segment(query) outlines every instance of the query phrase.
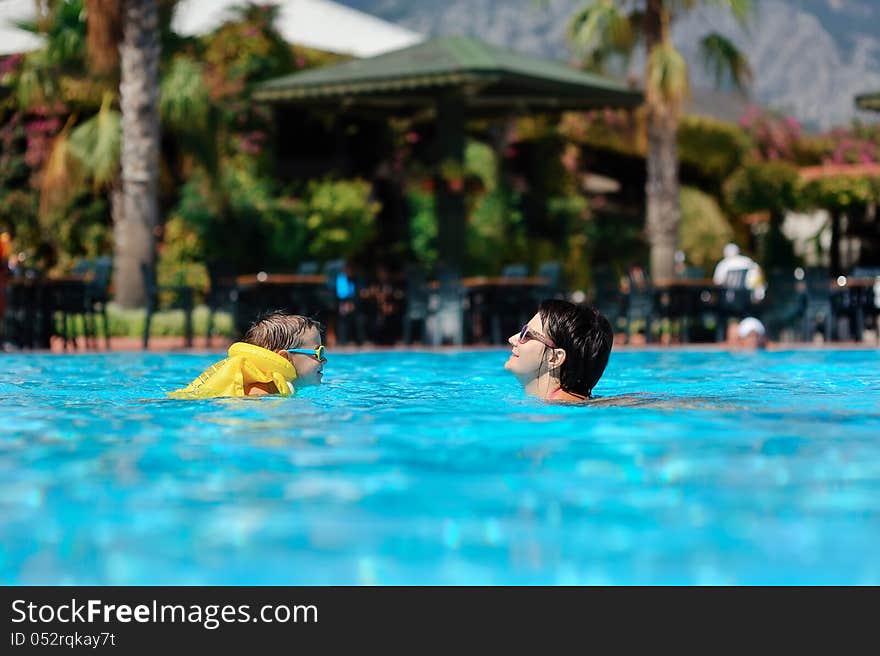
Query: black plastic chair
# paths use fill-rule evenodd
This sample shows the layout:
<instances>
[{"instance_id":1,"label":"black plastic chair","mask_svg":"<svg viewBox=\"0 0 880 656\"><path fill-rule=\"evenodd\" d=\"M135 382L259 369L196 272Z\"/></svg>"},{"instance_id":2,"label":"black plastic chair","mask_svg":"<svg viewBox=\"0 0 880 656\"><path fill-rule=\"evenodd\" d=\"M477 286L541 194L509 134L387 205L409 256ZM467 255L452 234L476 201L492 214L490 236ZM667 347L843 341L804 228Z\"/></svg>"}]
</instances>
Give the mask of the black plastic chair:
<instances>
[{"instance_id":1,"label":"black plastic chair","mask_svg":"<svg viewBox=\"0 0 880 656\"><path fill-rule=\"evenodd\" d=\"M331 312L335 319L335 334L337 343L346 344L353 339L359 345L366 339L366 329L359 296L360 285L358 280L350 278L345 271L345 261L341 259L328 261L324 267L324 273L326 280L326 293Z\"/></svg>"},{"instance_id":2,"label":"black plastic chair","mask_svg":"<svg viewBox=\"0 0 880 656\"><path fill-rule=\"evenodd\" d=\"M24 270L18 269L9 277L7 288L6 309L3 318L3 340L20 348L49 348L49 324L45 309L43 288L40 282L38 272L32 269Z\"/></svg>"},{"instance_id":3,"label":"black plastic chair","mask_svg":"<svg viewBox=\"0 0 880 656\"><path fill-rule=\"evenodd\" d=\"M562 265L558 262L545 262L540 265L537 272L537 277L546 279L547 283L536 290L537 301L539 302L545 298L560 298L562 295L561 281L562 275Z\"/></svg>"},{"instance_id":4,"label":"black plastic chair","mask_svg":"<svg viewBox=\"0 0 880 656\"><path fill-rule=\"evenodd\" d=\"M431 336L431 340L434 345L439 345L449 340L452 344L459 345L464 343L464 325L465 307L467 300L467 293L462 284L459 272L453 268L440 266L438 270L438 279L439 285L437 293L429 304L429 317L434 324Z\"/></svg>"},{"instance_id":5,"label":"black plastic chair","mask_svg":"<svg viewBox=\"0 0 880 656\"><path fill-rule=\"evenodd\" d=\"M42 282L44 296L45 310L51 323L51 333L62 337L65 351L70 343L76 351L77 346L75 324L77 317L80 321L81 332L85 339L88 347L88 322L86 318L86 281L78 279L65 279L55 280L49 279Z\"/></svg>"},{"instance_id":6,"label":"black plastic chair","mask_svg":"<svg viewBox=\"0 0 880 656\"><path fill-rule=\"evenodd\" d=\"M147 299L146 316L142 341L144 351L148 348L152 315L160 309L181 309L184 313L184 328L185 346L190 349L193 344L193 327L192 316L194 305L194 291L191 286L185 285L159 286L157 282L155 268L146 263L142 263L141 267ZM162 294L171 294L171 301L167 303L162 303Z\"/></svg>"},{"instance_id":7,"label":"black plastic chair","mask_svg":"<svg viewBox=\"0 0 880 656\"><path fill-rule=\"evenodd\" d=\"M853 303L855 307L856 333L857 340L861 341L865 327L870 326L875 334L876 338L880 341L880 267L855 267L850 275L854 278L867 279L874 279L874 284L866 287L859 287L853 290Z\"/></svg>"},{"instance_id":8,"label":"black plastic chair","mask_svg":"<svg viewBox=\"0 0 880 656\"><path fill-rule=\"evenodd\" d=\"M87 280L84 299L85 305L87 326L86 340L90 337L95 341L97 340L97 325L96 316L102 316L104 336L106 349L110 349L109 323L107 313L107 308L110 298L109 292L112 274L112 259L107 256L95 258L91 265L91 277Z\"/></svg>"},{"instance_id":9,"label":"black plastic chair","mask_svg":"<svg viewBox=\"0 0 880 656\"><path fill-rule=\"evenodd\" d=\"M428 314L429 296L425 271L417 265L408 265L405 270L405 307L403 315L403 342L410 345L413 341L412 336L414 324L419 326L422 343L427 343L427 334L426 325Z\"/></svg>"},{"instance_id":10,"label":"black plastic chair","mask_svg":"<svg viewBox=\"0 0 880 656\"><path fill-rule=\"evenodd\" d=\"M313 261L302 261L296 271L297 274L304 275L314 275L318 273L319 266L317 262Z\"/></svg>"},{"instance_id":11,"label":"black plastic chair","mask_svg":"<svg viewBox=\"0 0 880 656\"><path fill-rule=\"evenodd\" d=\"M625 316L625 298L620 287L620 278L613 270L605 268L595 268L592 277L593 284L589 298L592 305L604 315L615 329L620 329L620 322Z\"/></svg>"},{"instance_id":12,"label":"black plastic chair","mask_svg":"<svg viewBox=\"0 0 880 656\"><path fill-rule=\"evenodd\" d=\"M527 277L528 273L528 267L524 264L511 264L503 267L501 276L507 278Z\"/></svg>"},{"instance_id":13,"label":"black plastic chair","mask_svg":"<svg viewBox=\"0 0 880 656\"><path fill-rule=\"evenodd\" d=\"M215 316L218 311L229 312L234 318L237 309L238 295L234 271L230 266L218 263L207 264L210 288L206 297L208 312L205 341L207 347L211 347L214 334L214 326Z\"/></svg>"},{"instance_id":14,"label":"black plastic chair","mask_svg":"<svg viewBox=\"0 0 880 656\"><path fill-rule=\"evenodd\" d=\"M690 265L684 268L680 275L681 278L690 279L702 279L706 277L706 273L702 268Z\"/></svg>"},{"instance_id":15,"label":"black plastic chair","mask_svg":"<svg viewBox=\"0 0 880 656\"><path fill-rule=\"evenodd\" d=\"M823 327L823 335L826 341L831 341L834 321L834 311L831 294L831 283L829 269L824 267L812 267L806 269L804 273L805 292L806 296L803 323L803 341L811 341L814 334L817 322L821 322Z\"/></svg>"},{"instance_id":16,"label":"black plastic chair","mask_svg":"<svg viewBox=\"0 0 880 656\"><path fill-rule=\"evenodd\" d=\"M719 317L718 325L716 329L716 340L722 342L726 340L726 330L729 319L734 318L741 319L752 314L752 306L751 291L746 286L746 280L748 273L748 269L732 269L727 272L719 298L719 307L718 311Z\"/></svg>"},{"instance_id":17,"label":"black plastic chair","mask_svg":"<svg viewBox=\"0 0 880 656\"><path fill-rule=\"evenodd\" d=\"M645 339L648 344L652 341L654 323L658 316L654 289L648 276L638 279L628 275L629 285L629 291L626 297L625 324L625 336L628 343L630 340L633 323L644 321L645 325Z\"/></svg>"},{"instance_id":18,"label":"black plastic chair","mask_svg":"<svg viewBox=\"0 0 880 656\"><path fill-rule=\"evenodd\" d=\"M802 329L806 297L804 293L798 289L797 281L790 270L777 270L769 271L768 278L767 293L763 303L761 318L767 330L768 337L775 340L781 340L787 333L794 334L800 333Z\"/></svg>"}]
</instances>

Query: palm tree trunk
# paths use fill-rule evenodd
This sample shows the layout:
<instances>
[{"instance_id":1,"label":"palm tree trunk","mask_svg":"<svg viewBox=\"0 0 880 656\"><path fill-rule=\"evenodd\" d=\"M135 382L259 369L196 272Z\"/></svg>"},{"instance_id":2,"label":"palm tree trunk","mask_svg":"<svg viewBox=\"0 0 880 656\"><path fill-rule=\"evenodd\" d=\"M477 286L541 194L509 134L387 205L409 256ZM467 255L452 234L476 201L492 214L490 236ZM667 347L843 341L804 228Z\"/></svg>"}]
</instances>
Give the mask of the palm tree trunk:
<instances>
[{"instance_id":1,"label":"palm tree trunk","mask_svg":"<svg viewBox=\"0 0 880 656\"><path fill-rule=\"evenodd\" d=\"M680 217L677 136L678 121L675 109L666 105L658 98L648 104L647 128L648 138L646 189L646 231L650 246L650 271L654 279L673 277L674 272L674 254L678 244L678 233ZM669 38L669 14L664 0L648 0L646 4L645 25L646 48L648 53Z\"/></svg>"},{"instance_id":2,"label":"palm tree trunk","mask_svg":"<svg viewBox=\"0 0 880 656\"><path fill-rule=\"evenodd\" d=\"M648 118L648 151L646 192L647 212L646 229L650 245L650 270L653 279L668 278L674 276L674 255L678 245L678 234L680 218L677 136L677 122L666 116L651 112Z\"/></svg>"},{"instance_id":3,"label":"palm tree trunk","mask_svg":"<svg viewBox=\"0 0 880 656\"><path fill-rule=\"evenodd\" d=\"M121 162L121 202L114 203L115 276L114 284L116 302L125 307L144 306L146 299L143 266L152 267L155 261L155 232L158 221L157 193L159 160L158 71L160 49L157 0L124 0L123 20L123 37L120 46L121 79L120 86L120 99L122 131Z\"/></svg>"}]
</instances>

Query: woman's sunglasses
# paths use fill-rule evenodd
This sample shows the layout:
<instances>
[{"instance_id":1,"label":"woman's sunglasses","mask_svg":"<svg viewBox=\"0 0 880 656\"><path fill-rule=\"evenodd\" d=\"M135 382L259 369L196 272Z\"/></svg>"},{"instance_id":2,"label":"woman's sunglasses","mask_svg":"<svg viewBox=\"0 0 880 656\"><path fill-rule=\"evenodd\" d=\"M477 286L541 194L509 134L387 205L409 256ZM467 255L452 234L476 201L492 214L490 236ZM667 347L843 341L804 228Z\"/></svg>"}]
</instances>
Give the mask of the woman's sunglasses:
<instances>
[{"instance_id":1,"label":"woman's sunglasses","mask_svg":"<svg viewBox=\"0 0 880 656\"><path fill-rule=\"evenodd\" d=\"M548 338L540 334L535 332L526 324L522 326L518 339L521 344L533 339L551 348L555 348L555 344Z\"/></svg>"},{"instance_id":2,"label":"woman's sunglasses","mask_svg":"<svg viewBox=\"0 0 880 656\"><path fill-rule=\"evenodd\" d=\"M313 356L318 362L326 362L325 350L323 344L313 349L301 349L301 348L285 349L289 353L293 353Z\"/></svg>"}]
</instances>

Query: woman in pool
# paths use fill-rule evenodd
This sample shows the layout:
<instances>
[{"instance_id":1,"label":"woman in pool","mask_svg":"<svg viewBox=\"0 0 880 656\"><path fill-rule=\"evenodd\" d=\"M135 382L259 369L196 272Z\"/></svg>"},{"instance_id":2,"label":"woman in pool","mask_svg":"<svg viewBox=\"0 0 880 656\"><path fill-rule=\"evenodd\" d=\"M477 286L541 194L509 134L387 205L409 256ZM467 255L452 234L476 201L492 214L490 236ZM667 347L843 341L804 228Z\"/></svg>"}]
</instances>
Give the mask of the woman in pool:
<instances>
[{"instance_id":1,"label":"woman in pool","mask_svg":"<svg viewBox=\"0 0 880 656\"><path fill-rule=\"evenodd\" d=\"M542 302L537 313L519 332L508 339L513 349L504 367L516 376L528 394L547 400L559 402L578 402L590 399L592 391L605 369L613 343L613 332L609 321L593 307L574 304L566 301L551 299Z\"/></svg>"}]
</instances>

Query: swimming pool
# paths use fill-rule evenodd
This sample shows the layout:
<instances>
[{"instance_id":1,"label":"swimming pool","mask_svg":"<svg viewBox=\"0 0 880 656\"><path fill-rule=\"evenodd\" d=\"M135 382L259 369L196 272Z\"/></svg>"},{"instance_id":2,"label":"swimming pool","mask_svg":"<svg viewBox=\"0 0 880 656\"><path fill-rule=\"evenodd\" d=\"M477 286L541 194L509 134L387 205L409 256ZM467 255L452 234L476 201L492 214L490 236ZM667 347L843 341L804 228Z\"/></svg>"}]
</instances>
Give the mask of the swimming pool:
<instances>
[{"instance_id":1,"label":"swimming pool","mask_svg":"<svg viewBox=\"0 0 880 656\"><path fill-rule=\"evenodd\" d=\"M218 356L199 354L4 355L0 386L0 582L7 584L381 584L880 583L880 352L800 351L761 353L677 352L615 352L597 391L600 396L644 392L665 403L632 407L552 407L526 397L502 367L506 351L462 353L371 353L329 356L324 386L291 398L170 402L163 393L188 382Z\"/></svg>"}]
</instances>

